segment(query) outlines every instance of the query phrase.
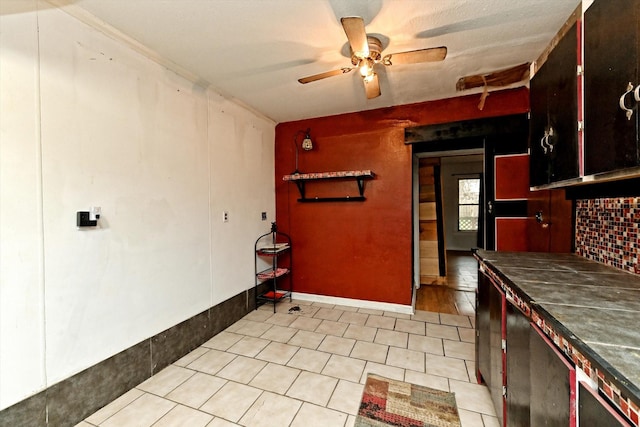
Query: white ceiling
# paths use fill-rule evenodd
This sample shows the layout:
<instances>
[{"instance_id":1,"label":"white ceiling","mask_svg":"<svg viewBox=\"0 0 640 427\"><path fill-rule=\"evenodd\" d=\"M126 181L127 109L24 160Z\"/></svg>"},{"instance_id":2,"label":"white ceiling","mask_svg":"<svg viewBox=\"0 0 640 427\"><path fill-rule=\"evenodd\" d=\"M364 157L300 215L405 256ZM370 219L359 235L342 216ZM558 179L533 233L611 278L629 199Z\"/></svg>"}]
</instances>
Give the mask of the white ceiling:
<instances>
[{"instance_id":1,"label":"white ceiling","mask_svg":"<svg viewBox=\"0 0 640 427\"><path fill-rule=\"evenodd\" d=\"M148 55L228 98L239 102L276 122L283 122L458 96L454 85L461 76L489 72L537 59L581 0L52 0L72 4L69 12L107 23L101 27L108 30L110 26L142 45ZM367 33L381 35L385 48L383 54L446 45L449 53L443 62L379 67L382 96L371 100L366 99L363 84L356 71L303 85L298 83L297 78L350 66L347 40L339 19L345 16L364 17Z\"/></svg>"}]
</instances>

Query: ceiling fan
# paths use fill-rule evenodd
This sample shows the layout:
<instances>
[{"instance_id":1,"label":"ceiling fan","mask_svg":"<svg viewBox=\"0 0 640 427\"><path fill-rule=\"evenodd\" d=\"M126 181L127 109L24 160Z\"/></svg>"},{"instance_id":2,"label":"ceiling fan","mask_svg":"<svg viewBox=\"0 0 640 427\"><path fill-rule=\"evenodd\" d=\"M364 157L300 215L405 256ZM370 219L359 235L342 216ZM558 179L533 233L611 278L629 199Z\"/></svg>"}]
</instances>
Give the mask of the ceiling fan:
<instances>
[{"instance_id":1,"label":"ceiling fan","mask_svg":"<svg viewBox=\"0 0 640 427\"><path fill-rule=\"evenodd\" d=\"M440 61L446 57L447 51L446 47L429 48L389 54L382 56L382 42L378 38L366 34L364 20L360 17L342 17L341 22L351 49L351 62L354 67L346 67L298 79L299 83L304 84L334 76L348 73L354 69L358 69L364 83L367 99L378 97L381 93L378 78L374 68L377 64L381 63L386 66L397 64L407 64Z\"/></svg>"}]
</instances>

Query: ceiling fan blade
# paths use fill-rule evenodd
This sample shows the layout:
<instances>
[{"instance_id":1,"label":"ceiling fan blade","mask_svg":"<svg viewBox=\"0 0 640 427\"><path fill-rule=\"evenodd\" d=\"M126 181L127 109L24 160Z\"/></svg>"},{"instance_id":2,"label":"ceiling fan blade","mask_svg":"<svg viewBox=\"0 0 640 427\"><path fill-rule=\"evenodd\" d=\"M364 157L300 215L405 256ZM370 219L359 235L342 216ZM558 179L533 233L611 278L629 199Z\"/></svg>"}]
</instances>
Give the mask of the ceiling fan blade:
<instances>
[{"instance_id":1,"label":"ceiling fan blade","mask_svg":"<svg viewBox=\"0 0 640 427\"><path fill-rule=\"evenodd\" d=\"M382 62L386 65L409 64L441 61L445 59L447 52L447 48L443 46L442 47L430 48L396 53L385 55Z\"/></svg>"},{"instance_id":2,"label":"ceiling fan blade","mask_svg":"<svg viewBox=\"0 0 640 427\"><path fill-rule=\"evenodd\" d=\"M369 55L369 48L364 21L361 17L344 17L340 19L352 51L354 55L360 58L367 58Z\"/></svg>"},{"instance_id":3,"label":"ceiling fan blade","mask_svg":"<svg viewBox=\"0 0 640 427\"><path fill-rule=\"evenodd\" d=\"M304 84L334 76L348 73L355 68L345 67L340 69L326 72L298 79L298 83Z\"/></svg>"},{"instance_id":4,"label":"ceiling fan blade","mask_svg":"<svg viewBox=\"0 0 640 427\"><path fill-rule=\"evenodd\" d=\"M465 90L478 87L489 86L506 86L529 78L530 63L525 63L505 69L482 75L475 75L463 77L458 80L456 86L457 91Z\"/></svg>"},{"instance_id":5,"label":"ceiling fan blade","mask_svg":"<svg viewBox=\"0 0 640 427\"><path fill-rule=\"evenodd\" d=\"M367 99L375 98L381 95L378 77L377 74L374 73L372 77L368 79L363 79L364 84L366 93Z\"/></svg>"}]
</instances>

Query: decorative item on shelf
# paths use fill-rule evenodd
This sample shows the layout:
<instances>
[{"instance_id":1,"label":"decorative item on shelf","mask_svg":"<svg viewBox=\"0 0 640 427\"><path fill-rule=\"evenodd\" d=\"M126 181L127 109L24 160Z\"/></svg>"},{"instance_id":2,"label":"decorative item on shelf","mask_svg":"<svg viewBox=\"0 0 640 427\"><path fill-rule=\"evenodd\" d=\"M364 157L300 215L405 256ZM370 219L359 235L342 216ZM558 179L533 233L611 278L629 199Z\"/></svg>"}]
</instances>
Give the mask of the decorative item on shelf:
<instances>
[{"instance_id":1,"label":"decorative item on shelf","mask_svg":"<svg viewBox=\"0 0 640 427\"><path fill-rule=\"evenodd\" d=\"M292 174L296 174L300 173L298 167L298 161L299 151L298 144L297 140L299 135L304 135L301 145L302 149L306 151L309 151L313 149L313 142L310 135L310 127L306 131L300 130L296 133L294 137L295 153L295 170Z\"/></svg>"}]
</instances>

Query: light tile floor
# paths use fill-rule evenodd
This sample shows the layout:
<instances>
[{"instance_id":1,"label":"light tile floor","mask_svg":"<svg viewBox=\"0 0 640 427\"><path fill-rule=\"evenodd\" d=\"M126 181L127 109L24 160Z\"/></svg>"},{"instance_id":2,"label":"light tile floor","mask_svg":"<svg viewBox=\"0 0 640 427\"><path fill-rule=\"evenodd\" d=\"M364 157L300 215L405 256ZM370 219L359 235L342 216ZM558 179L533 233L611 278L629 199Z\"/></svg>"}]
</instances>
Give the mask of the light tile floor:
<instances>
[{"instance_id":1,"label":"light tile floor","mask_svg":"<svg viewBox=\"0 0 640 427\"><path fill-rule=\"evenodd\" d=\"M150 427L220 427L237 426L348 427L353 425L367 374L372 373L455 393L463 427L497 427L498 423L488 389L476 383L474 372L474 318L468 316L419 311L411 315L299 301L278 303L276 315L268 304L252 312L195 350L84 420L76 427ZM288 310L297 305L301 311Z\"/></svg>"}]
</instances>

